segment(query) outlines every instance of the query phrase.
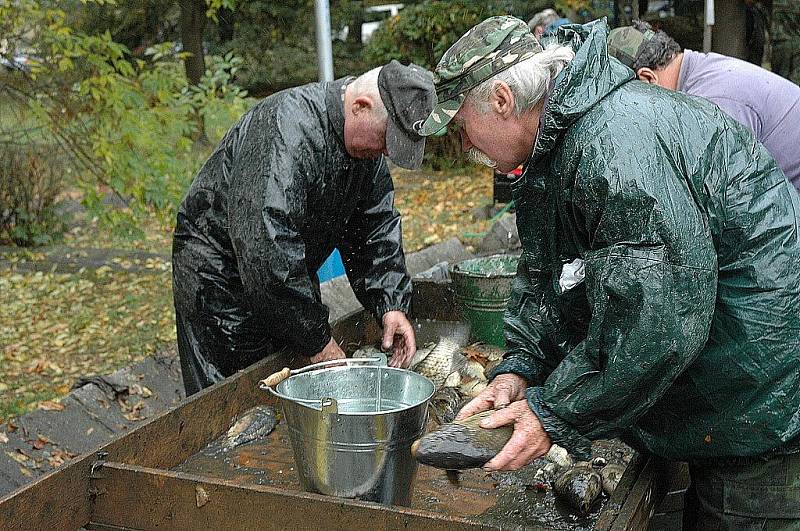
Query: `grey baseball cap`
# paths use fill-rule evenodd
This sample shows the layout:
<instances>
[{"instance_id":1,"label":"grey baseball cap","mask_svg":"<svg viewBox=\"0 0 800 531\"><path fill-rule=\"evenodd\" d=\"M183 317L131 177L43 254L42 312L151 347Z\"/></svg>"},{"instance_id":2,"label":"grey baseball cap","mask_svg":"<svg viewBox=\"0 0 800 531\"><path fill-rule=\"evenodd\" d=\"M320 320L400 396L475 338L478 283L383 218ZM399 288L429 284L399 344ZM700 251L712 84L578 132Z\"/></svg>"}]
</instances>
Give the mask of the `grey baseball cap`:
<instances>
[{"instance_id":1,"label":"grey baseball cap","mask_svg":"<svg viewBox=\"0 0 800 531\"><path fill-rule=\"evenodd\" d=\"M433 109L436 102L436 95L432 74L423 68L413 64L405 66L393 59L392 61L381 69L378 76L378 89L388 114L386 137L386 146L389 158L396 164L407 169L418 169L421 165L424 153L425 139L418 131Z\"/></svg>"}]
</instances>

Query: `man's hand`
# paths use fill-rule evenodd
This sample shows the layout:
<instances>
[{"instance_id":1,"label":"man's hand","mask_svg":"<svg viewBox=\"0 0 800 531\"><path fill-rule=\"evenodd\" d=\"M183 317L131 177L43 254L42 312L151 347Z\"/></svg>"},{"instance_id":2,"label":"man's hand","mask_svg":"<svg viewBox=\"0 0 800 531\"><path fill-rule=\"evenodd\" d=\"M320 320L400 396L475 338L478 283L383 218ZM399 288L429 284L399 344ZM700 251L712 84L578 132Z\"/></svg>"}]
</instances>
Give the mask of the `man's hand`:
<instances>
[{"instance_id":1,"label":"man's hand","mask_svg":"<svg viewBox=\"0 0 800 531\"><path fill-rule=\"evenodd\" d=\"M323 350L310 358L311 363L316 363L329 360L342 359L346 357L344 353L335 340L332 337Z\"/></svg>"},{"instance_id":2,"label":"man's hand","mask_svg":"<svg viewBox=\"0 0 800 531\"><path fill-rule=\"evenodd\" d=\"M496 376L492 381L481 393L463 407L459 412L456 419L461 420L481 412L491 409L499 409L504 408L513 402L523 399L527 383L525 379L515 374L507 373Z\"/></svg>"},{"instance_id":3,"label":"man's hand","mask_svg":"<svg viewBox=\"0 0 800 531\"><path fill-rule=\"evenodd\" d=\"M526 400L522 399L514 402L509 406L497 411L488 418L481 421L481 427L490 429L512 424L514 429L512 437L499 453L482 468L488 471L505 471L518 470L549 451L552 444L550 439L537 417L530 408Z\"/></svg>"},{"instance_id":4,"label":"man's hand","mask_svg":"<svg viewBox=\"0 0 800 531\"><path fill-rule=\"evenodd\" d=\"M414 329L403 312L399 311L389 311L383 315L382 321L383 329L382 350L387 351L391 348L393 352L389 365L393 367L407 368L416 352L416 343Z\"/></svg>"}]
</instances>

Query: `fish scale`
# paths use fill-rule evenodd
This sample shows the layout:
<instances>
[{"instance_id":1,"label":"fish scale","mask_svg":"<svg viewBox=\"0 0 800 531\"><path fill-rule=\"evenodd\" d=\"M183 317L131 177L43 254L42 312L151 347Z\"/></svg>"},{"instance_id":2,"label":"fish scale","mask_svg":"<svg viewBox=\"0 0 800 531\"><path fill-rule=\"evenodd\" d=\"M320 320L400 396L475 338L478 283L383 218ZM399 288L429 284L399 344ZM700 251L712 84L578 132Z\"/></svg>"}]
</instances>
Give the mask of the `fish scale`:
<instances>
[{"instance_id":1,"label":"fish scale","mask_svg":"<svg viewBox=\"0 0 800 531\"><path fill-rule=\"evenodd\" d=\"M412 366L412 370L428 378L433 382L437 390L443 387L447 379L453 372L457 372L466 362L466 358L460 354L461 346L455 341L446 337L442 337L436 345L423 357Z\"/></svg>"}]
</instances>

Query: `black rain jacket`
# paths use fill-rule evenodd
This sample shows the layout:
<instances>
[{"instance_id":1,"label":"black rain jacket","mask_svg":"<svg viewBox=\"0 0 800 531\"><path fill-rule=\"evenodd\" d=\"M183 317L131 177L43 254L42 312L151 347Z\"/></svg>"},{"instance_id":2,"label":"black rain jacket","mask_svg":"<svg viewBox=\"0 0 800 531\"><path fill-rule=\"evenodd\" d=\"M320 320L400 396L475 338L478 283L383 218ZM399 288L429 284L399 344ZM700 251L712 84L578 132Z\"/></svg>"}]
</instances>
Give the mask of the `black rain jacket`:
<instances>
[{"instance_id":1,"label":"black rain jacket","mask_svg":"<svg viewBox=\"0 0 800 531\"><path fill-rule=\"evenodd\" d=\"M327 83L314 83L276 93L260 102L230 130L194 180L179 209L173 243L173 279L179 351L187 393L196 392L253 363L278 348L288 346L310 356L320 351L330 339L327 308L322 304L316 271L335 248L339 247L350 283L359 301L379 319L390 310L408 311L411 287L402 248L400 215L394 207L393 185L384 159L360 160L349 157L344 144L343 93L347 79Z\"/></svg>"}]
</instances>

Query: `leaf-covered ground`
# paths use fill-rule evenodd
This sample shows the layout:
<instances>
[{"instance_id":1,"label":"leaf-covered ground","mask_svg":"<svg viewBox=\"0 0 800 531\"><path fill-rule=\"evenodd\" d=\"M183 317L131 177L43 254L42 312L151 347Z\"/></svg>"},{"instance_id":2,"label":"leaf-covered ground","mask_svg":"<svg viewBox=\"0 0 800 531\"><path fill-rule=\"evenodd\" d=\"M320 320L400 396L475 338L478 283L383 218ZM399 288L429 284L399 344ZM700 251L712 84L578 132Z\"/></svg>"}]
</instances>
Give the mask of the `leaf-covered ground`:
<instances>
[{"instance_id":1,"label":"leaf-covered ground","mask_svg":"<svg viewBox=\"0 0 800 531\"><path fill-rule=\"evenodd\" d=\"M0 423L35 408L58 408L57 399L67 393L80 376L109 373L148 355L174 340L174 312L172 304L170 264L167 260L150 259L138 266L146 271L133 272L115 271L108 267L82 270L73 273L27 272L12 264L0 268ZM491 202L491 172L476 167L458 172L432 175L398 170L393 172L397 207L403 216L404 244L407 252L414 251L458 235L468 245L489 223L474 220L473 213L477 208ZM145 239L133 242L117 239L90 221L75 226L65 237L63 244L75 248L138 249L169 256L171 233L155 225L147 227ZM46 258L45 252L20 250L4 257L13 261L40 261Z\"/></svg>"}]
</instances>

